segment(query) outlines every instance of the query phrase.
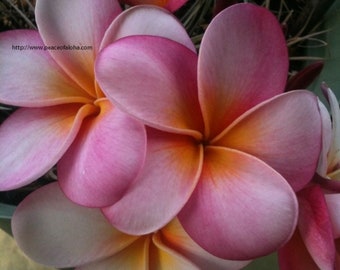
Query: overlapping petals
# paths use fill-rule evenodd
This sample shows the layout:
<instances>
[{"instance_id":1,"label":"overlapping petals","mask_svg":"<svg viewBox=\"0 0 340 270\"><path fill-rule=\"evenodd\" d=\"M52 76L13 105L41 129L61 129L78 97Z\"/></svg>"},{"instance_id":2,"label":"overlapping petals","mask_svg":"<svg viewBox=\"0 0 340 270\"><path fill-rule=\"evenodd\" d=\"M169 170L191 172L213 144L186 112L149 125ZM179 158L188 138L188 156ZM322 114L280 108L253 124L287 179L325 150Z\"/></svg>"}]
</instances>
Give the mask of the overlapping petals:
<instances>
[{"instance_id":1,"label":"overlapping petals","mask_svg":"<svg viewBox=\"0 0 340 270\"><path fill-rule=\"evenodd\" d=\"M171 132L188 134L199 138L203 136L199 133L203 126L200 109L197 96L196 71L196 65L197 55L187 48L180 44L164 38L145 36L131 36L127 38L119 40L106 48L97 61L97 78L104 92L111 98L114 92L115 104L124 110L143 120L153 127ZM132 81L124 78L134 77Z\"/></svg>"},{"instance_id":2,"label":"overlapping petals","mask_svg":"<svg viewBox=\"0 0 340 270\"><path fill-rule=\"evenodd\" d=\"M10 50L13 44L19 44L22 46L30 45L39 46L45 46L38 32L33 30L14 30L1 33L0 38L0 45L1 63L2 67L0 71L1 81L0 102L4 104L10 104L15 106L34 107L52 106L53 105L77 102L90 102L93 98L80 88L60 67L53 59L48 50L14 50Z\"/></svg>"},{"instance_id":3,"label":"overlapping petals","mask_svg":"<svg viewBox=\"0 0 340 270\"><path fill-rule=\"evenodd\" d=\"M169 12L161 8L145 6L139 6L125 10L124 13L117 17L108 28L101 43L101 48L104 48L113 42L121 38L134 35L145 35L162 36L182 44L196 53L196 50L194 45L183 27L181 26L176 17L170 16Z\"/></svg>"},{"instance_id":4,"label":"overlapping petals","mask_svg":"<svg viewBox=\"0 0 340 270\"><path fill-rule=\"evenodd\" d=\"M14 236L21 249L33 259L40 263L60 268L82 265L92 261L104 258L123 249L134 241L137 237L125 235L114 229L103 217L99 210L92 209L79 206L73 203L64 196L56 183L53 183L42 188L27 198L22 205L18 206L12 220L12 228Z\"/></svg>"},{"instance_id":5,"label":"overlapping petals","mask_svg":"<svg viewBox=\"0 0 340 270\"><path fill-rule=\"evenodd\" d=\"M128 235L118 231L106 220L99 210L82 207L71 202L64 196L57 184L53 183L42 188L29 195L17 208L12 220L13 234L18 244L25 253L38 262L55 267L77 267L77 269L93 269L97 270L110 268L119 269L191 269L196 270L200 269L233 270L239 269L247 264L247 261L231 261L220 259L206 252L190 239L177 220L175 219L159 231L140 237Z\"/></svg>"},{"instance_id":6,"label":"overlapping petals","mask_svg":"<svg viewBox=\"0 0 340 270\"><path fill-rule=\"evenodd\" d=\"M122 12L118 2L114 0L101 1L99 4L90 0L81 1L77 0L71 2L66 0L58 1L49 1L37 1L35 13L39 32L44 42L47 46L66 45L91 46L91 49L85 50L50 50L50 53L59 65L66 71L69 76L91 95L96 96L94 89L95 83L93 68L94 60L105 32L115 17Z\"/></svg>"},{"instance_id":7,"label":"overlapping petals","mask_svg":"<svg viewBox=\"0 0 340 270\"><path fill-rule=\"evenodd\" d=\"M86 155L79 157L87 151L73 151L80 145L75 142L65 158L69 161L77 160L84 163L70 167L70 163L65 162L61 165L62 183L68 182L68 193L74 201L88 205L107 205L109 200L115 200L128 184L134 179L143 163L145 152L145 131L143 125L118 110L109 109L110 120L102 121L101 126L107 122L105 134L100 134L107 137L98 144L93 134L103 129L87 130L82 125L82 121L86 118L85 124L92 121L98 123L105 111L98 101L102 95L101 90L96 87L93 64L105 32L111 22L121 11L117 1L104 1L99 5L89 1L75 1L71 3L67 1L37 1L36 14L39 32L26 30L3 33L0 40L7 46L9 42L31 46L55 46L70 45L91 46L92 50L27 50L13 57L2 47L1 52L7 65L1 69L0 77L4 79L4 90L0 95L0 101L12 105L27 106L12 115L0 128L1 135L2 163L0 173L2 190L17 188L36 180L54 166L78 137L88 141L92 139L92 146L98 154L90 156L92 165L103 164L95 170L90 166ZM128 156L106 154L111 147L115 147L118 143L122 145L130 144L137 147L130 151ZM101 183L97 186L97 193L87 189L92 187L88 184L79 189L79 183L93 177L96 171L95 180ZM116 195L112 196L108 191L117 188ZM18 69L21 73L21 77L13 78ZM123 177L124 182L116 180L115 176ZM84 18L79 25L80 16ZM83 16L89 12L92 16ZM87 193L79 194L86 189ZM124 134L124 129L130 136ZM128 158L130 163L125 163ZM103 198L104 193L108 198ZM128 170L125 166L131 166ZM106 193L100 189L106 189Z\"/></svg>"},{"instance_id":8,"label":"overlapping petals","mask_svg":"<svg viewBox=\"0 0 340 270\"><path fill-rule=\"evenodd\" d=\"M71 146L63 156L58 164L58 172L59 182L66 195L76 202L94 207L101 207L110 205L117 201L137 175L144 160L145 140L140 139L141 134L145 134L144 126L136 121L131 121L129 116L111 105L108 100L104 99L97 102L101 109L99 115L86 121L82 127L75 142Z\"/></svg>"},{"instance_id":9,"label":"overlapping petals","mask_svg":"<svg viewBox=\"0 0 340 270\"><path fill-rule=\"evenodd\" d=\"M299 210L298 227L291 240L278 252L279 258L280 269L284 270L299 269L303 268L315 270L322 269L336 269L340 266L338 244L340 220L338 213L340 204L339 187L336 177L339 168L337 154L339 148L338 139L339 104L333 93L324 83L322 87L330 106L332 117L332 121L329 113L324 105L320 102L319 106L322 118L322 149L319 160L317 171L310 184L297 193L299 204ZM301 253L301 257L296 255Z\"/></svg>"},{"instance_id":10,"label":"overlapping petals","mask_svg":"<svg viewBox=\"0 0 340 270\"><path fill-rule=\"evenodd\" d=\"M264 9L248 4L239 4L227 9L219 14L210 24L203 39L198 58L186 47L165 38L140 36L121 39L101 52L96 62L96 73L99 84L109 99L116 105L158 131L158 137L148 136L148 144L168 152L169 159L157 159L154 151L147 151L145 166L132 188L106 214L114 225L126 232L143 234L169 222L176 213L172 203L168 210L161 207L171 192L156 186L162 184L179 194L183 191L177 183L185 181L186 186L196 183L196 178L190 178L199 174L199 178L188 202L187 199L191 189L186 188L185 199L178 200L179 220L190 236L208 251L217 256L234 259L247 259L266 254L287 242L294 230L297 219L297 203L292 187L298 190L309 181L316 169L321 148L321 120L317 98L305 91L283 94L287 72L287 57L286 46L279 26L272 15ZM203 167L198 166L197 158L184 163L183 154L199 147L203 150ZM144 197L152 198L156 211L157 220L144 213L152 204L141 202ZM171 140L176 146L178 141L186 141L181 152L173 151ZM174 165L176 160L183 161L183 166ZM275 216L276 226L267 218ZM165 177L159 174L159 168L163 168ZM130 207L124 211L120 204ZM194 76L198 65L198 78ZM148 188L156 195L151 197ZM131 55L130 59L122 55ZM133 80L125 80L133 76Z\"/></svg>"},{"instance_id":11,"label":"overlapping petals","mask_svg":"<svg viewBox=\"0 0 340 270\"><path fill-rule=\"evenodd\" d=\"M113 225L124 232L131 234L145 234L154 231L163 226L176 216L191 195L196 185L200 175L203 161L203 150L202 146L196 145L194 139L188 136L181 136L174 134L161 132L153 129L148 129L148 142L146 156L146 160L142 170L133 184L120 201L110 207L103 209L104 213Z\"/></svg>"},{"instance_id":12,"label":"overlapping petals","mask_svg":"<svg viewBox=\"0 0 340 270\"><path fill-rule=\"evenodd\" d=\"M208 269L239 269L247 262L231 262L223 259L246 260L270 253L285 244L292 235L297 224L298 204L293 190L301 190L311 178L317 166L322 143L320 107L316 97L304 90L283 94L287 75L288 61L285 41L275 17L263 8L248 4L234 5L217 15L206 30L198 56L183 28L168 12L150 6L137 8L122 13L117 2L113 0L102 1L99 5L89 0L38 1L36 14L40 37L34 32L24 31L18 40L29 39L45 45L69 45L92 46L92 51L52 51L39 54L34 52L25 57L21 67L27 68L30 61L37 60L38 66L24 75L24 79L34 75L42 83L25 98L25 80L15 83L5 79L7 89L1 99L11 104L31 107L17 110L0 128L1 154L6 161L0 165L1 189L7 189L27 184L40 176L60 160L58 167L61 188L70 199L81 205L103 208L101 210L87 209L66 200L56 184L49 185L32 194L19 206L13 219L13 232L21 248L38 262L59 267L78 266L82 269L128 268L159 269L199 269L201 263ZM161 30L170 27L170 31L157 30L151 18L161 18ZM3 35L4 43L17 40L14 33ZM306 210L304 222L316 217ZM12 66L7 72L0 72L0 78L13 72ZM334 254L330 252L322 263L326 264ZM19 142L21 148L14 154L10 153ZM317 233L321 227L316 221L313 227ZM21 61L6 59L10 65ZM141 14L151 15L143 22ZM37 84L30 83L27 92ZM324 245L328 252L332 250L330 246ZM331 238L327 230L325 239ZM15 92L12 99L10 89Z\"/></svg>"},{"instance_id":13,"label":"overlapping petals","mask_svg":"<svg viewBox=\"0 0 340 270\"><path fill-rule=\"evenodd\" d=\"M176 41L193 50L194 46L179 21L169 12L158 7L150 6L135 7L122 13L119 3L114 0L105 0L98 3L91 1L38 1L36 5L36 18L39 31L20 30L2 33L0 37L1 46L0 50L3 67L0 71L0 76L2 83L0 94L0 102L11 105L27 107L17 112L0 127L1 141L0 190L13 189L29 183L42 176L58 162L58 175L62 189L71 200L80 204L95 207L109 206L120 199L137 175L144 162L146 147L146 133L144 125L108 102L96 81L94 70L94 63L98 52L104 47L122 37L139 34L159 35ZM36 49L22 51L10 50L13 44L35 46ZM89 48L80 50L54 49L58 46L85 46ZM156 29L154 20L160 20L160 25ZM16 55L9 54L9 50Z\"/></svg>"},{"instance_id":14,"label":"overlapping petals","mask_svg":"<svg viewBox=\"0 0 340 270\"><path fill-rule=\"evenodd\" d=\"M214 139L213 144L220 145L240 150L251 154L263 160L284 176L296 192L307 184L313 177L316 167L316 159L310 159L311 156L316 157L319 155L320 147L315 147L315 136L321 137L320 121L315 121L315 119L320 119L320 113L315 108L317 100L315 96L308 91L295 91L280 95L260 104L247 112L235 121L225 130L220 135ZM302 167L293 165L301 162L304 166ZM314 136L305 136L309 133Z\"/></svg>"},{"instance_id":15,"label":"overlapping petals","mask_svg":"<svg viewBox=\"0 0 340 270\"><path fill-rule=\"evenodd\" d=\"M298 193L299 207L299 215L298 228L289 242L283 248L279 250L279 259L280 269L285 270L297 270L303 268L314 270L323 269L327 270L336 269L337 259L335 239L339 238L338 232L339 232L340 219L338 214L340 203L340 199L339 194L325 194L319 186L314 185L303 190Z\"/></svg>"},{"instance_id":16,"label":"overlapping petals","mask_svg":"<svg viewBox=\"0 0 340 270\"><path fill-rule=\"evenodd\" d=\"M328 270L334 269L335 255L336 257L334 238L332 227L332 223L328 211L328 209L325 197L320 187L316 186L311 188L306 189L299 193L299 210L300 208L299 217L299 231L307 249L318 266L322 269Z\"/></svg>"},{"instance_id":17,"label":"overlapping petals","mask_svg":"<svg viewBox=\"0 0 340 270\"><path fill-rule=\"evenodd\" d=\"M211 254L207 252L195 243L189 236L183 228L178 220L179 219L174 219L161 230L160 234L165 245L173 247L176 250L182 254L191 261L200 266L200 269L214 269L218 270L235 269L239 269L247 264L251 261L230 261L219 259Z\"/></svg>"},{"instance_id":18,"label":"overlapping petals","mask_svg":"<svg viewBox=\"0 0 340 270\"><path fill-rule=\"evenodd\" d=\"M253 256L260 256L278 248L279 243L286 241L296 223L297 205L295 195L283 177L266 164L247 154L222 147L206 147L204 165L199 183L189 201L179 215L179 219L186 230L203 248L222 258L249 258ZM205 228L214 228L209 231Z\"/></svg>"},{"instance_id":19,"label":"overlapping petals","mask_svg":"<svg viewBox=\"0 0 340 270\"><path fill-rule=\"evenodd\" d=\"M1 159L0 168L1 174L0 189L5 190L19 187L31 183L51 168L61 157L74 140L84 117L95 109L90 105L86 105L82 106L71 104L63 106L56 106L45 108L36 108L32 109L24 108L19 109L15 112L1 125L0 132L0 155Z\"/></svg>"},{"instance_id":20,"label":"overlapping petals","mask_svg":"<svg viewBox=\"0 0 340 270\"><path fill-rule=\"evenodd\" d=\"M279 250L278 262L279 264L280 270L298 270L302 269L317 270L321 270L315 263L307 250L299 232L296 230L290 240L284 247Z\"/></svg>"}]
</instances>

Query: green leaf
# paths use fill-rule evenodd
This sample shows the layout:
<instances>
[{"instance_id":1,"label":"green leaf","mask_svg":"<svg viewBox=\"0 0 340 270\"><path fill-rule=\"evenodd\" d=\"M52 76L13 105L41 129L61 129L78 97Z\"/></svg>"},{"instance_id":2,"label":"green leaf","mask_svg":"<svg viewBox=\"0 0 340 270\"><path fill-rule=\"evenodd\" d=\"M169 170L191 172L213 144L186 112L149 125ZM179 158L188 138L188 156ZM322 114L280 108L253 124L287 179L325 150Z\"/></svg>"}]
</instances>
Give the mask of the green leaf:
<instances>
[{"instance_id":1,"label":"green leaf","mask_svg":"<svg viewBox=\"0 0 340 270\"><path fill-rule=\"evenodd\" d=\"M279 270L279 268L277 260L277 254L275 253L256 259L249 264L249 265L242 269L245 270Z\"/></svg>"}]
</instances>

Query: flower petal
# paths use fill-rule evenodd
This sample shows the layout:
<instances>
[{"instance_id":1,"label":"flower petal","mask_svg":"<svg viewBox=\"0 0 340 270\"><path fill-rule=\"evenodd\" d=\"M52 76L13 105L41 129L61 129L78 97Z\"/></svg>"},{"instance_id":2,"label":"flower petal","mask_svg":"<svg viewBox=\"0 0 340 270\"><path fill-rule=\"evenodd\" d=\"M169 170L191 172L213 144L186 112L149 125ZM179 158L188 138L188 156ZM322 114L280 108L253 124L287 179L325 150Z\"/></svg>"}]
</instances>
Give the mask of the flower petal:
<instances>
[{"instance_id":1,"label":"flower petal","mask_svg":"<svg viewBox=\"0 0 340 270\"><path fill-rule=\"evenodd\" d=\"M62 189L71 200L79 204L92 207L101 207L111 205L119 199L137 175L144 161L146 146L146 133L143 125L111 105L107 99L100 101L101 113L92 119L86 120L75 141L68 150L58 164L58 179Z\"/></svg>"},{"instance_id":2,"label":"flower petal","mask_svg":"<svg viewBox=\"0 0 340 270\"><path fill-rule=\"evenodd\" d=\"M196 49L185 29L178 19L170 13L164 9L153 6L137 6L126 10L117 17L108 28L102 41L101 48L104 48L118 39L133 35L150 35L168 38L182 44L196 53Z\"/></svg>"},{"instance_id":3,"label":"flower petal","mask_svg":"<svg viewBox=\"0 0 340 270\"><path fill-rule=\"evenodd\" d=\"M220 138L216 138L216 144L231 148L240 150L255 156L261 159L280 173L290 183L294 190L298 190L311 180L316 170L321 148L321 119L317 100L316 96L309 92L301 90L302 91L293 91L280 95L260 104L240 117L221 134Z\"/></svg>"},{"instance_id":4,"label":"flower petal","mask_svg":"<svg viewBox=\"0 0 340 270\"><path fill-rule=\"evenodd\" d=\"M186 231L198 244L212 254L221 258L233 260L246 260L265 255L276 250L290 238L296 225L298 211L295 194L283 177L262 161L254 157L232 149L211 146L205 148L205 157L202 175L196 189L188 202L179 214L179 220Z\"/></svg>"},{"instance_id":5,"label":"flower petal","mask_svg":"<svg viewBox=\"0 0 340 270\"><path fill-rule=\"evenodd\" d=\"M335 239L336 238L340 238L340 194L326 194L325 197L327 204L329 213L331 218L333 231Z\"/></svg>"},{"instance_id":6,"label":"flower petal","mask_svg":"<svg viewBox=\"0 0 340 270\"><path fill-rule=\"evenodd\" d=\"M148 237L141 237L124 249L114 255L102 260L96 261L92 263L76 268L76 270L106 270L110 269L119 270L135 269L142 270L147 270L151 269L149 266L149 260L150 238Z\"/></svg>"},{"instance_id":7,"label":"flower petal","mask_svg":"<svg viewBox=\"0 0 340 270\"><path fill-rule=\"evenodd\" d=\"M278 250L278 261L280 270L299 270L303 269L314 270L321 270L315 263L311 257L305 246L303 242L300 234L298 230L296 230L291 238L288 243L284 245L281 249Z\"/></svg>"},{"instance_id":8,"label":"flower petal","mask_svg":"<svg viewBox=\"0 0 340 270\"><path fill-rule=\"evenodd\" d=\"M311 256L320 269L327 270L333 270L334 266L336 253L332 229L332 225L329 214L325 198L323 192L320 187L315 185L304 189L298 193L299 209L299 213L298 228L307 249L311 255Z\"/></svg>"},{"instance_id":9,"label":"flower petal","mask_svg":"<svg viewBox=\"0 0 340 270\"><path fill-rule=\"evenodd\" d=\"M148 140L146 160L143 169L131 187L122 198L122 199L112 206L104 209L104 213L113 225L120 230L129 234L146 234L157 230L167 224L170 220L174 218L189 198L197 183L201 169L202 159L202 149L191 137L171 134L149 129L147 134Z\"/></svg>"},{"instance_id":10,"label":"flower petal","mask_svg":"<svg viewBox=\"0 0 340 270\"><path fill-rule=\"evenodd\" d=\"M119 40L102 51L97 60L96 67L96 75L99 84L108 97L121 108L142 120L147 124L160 129L185 134L190 134L197 137L202 136L196 130L202 130L202 120L198 101L196 83L196 64L197 56L187 48L180 44L164 38L152 36L131 36Z\"/></svg>"},{"instance_id":11,"label":"flower petal","mask_svg":"<svg viewBox=\"0 0 340 270\"><path fill-rule=\"evenodd\" d=\"M17 245L15 241L12 236L8 233L4 227L7 225L10 220L6 220L2 219L1 221L0 238L1 245L0 246L0 261L1 261L0 265L2 270L13 270L11 269L20 270L56 270L53 268L48 267L37 263L31 260L26 256L23 253Z\"/></svg>"},{"instance_id":12,"label":"flower petal","mask_svg":"<svg viewBox=\"0 0 340 270\"><path fill-rule=\"evenodd\" d=\"M194 263L202 269L227 270L235 270L240 269L247 265L251 261L237 261L225 260L214 256L203 249L196 243L195 243L185 231L178 220L179 219L175 219L163 228L162 228L160 233L162 241L166 246L171 247L176 251L183 255L186 258Z\"/></svg>"},{"instance_id":13,"label":"flower petal","mask_svg":"<svg viewBox=\"0 0 340 270\"><path fill-rule=\"evenodd\" d=\"M333 130L332 137L332 142L330 148L328 163L329 163L329 171L331 172L337 169L339 165L340 161L340 111L339 104L337 98L331 89L326 86L327 85L322 85L322 89L330 105L331 112L332 118L332 132Z\"/></svg>"},{"instance_id":14,"label":"flower petal","mask_svg":"<svg viewBox=\"0 0 340 270\"><path fill-rule=\"evenodd\" d=\"M13 113L0 127L0 173L1 177L0 182L0 190L6 190L20 187L30 183L37 179L53 167L62 156L73 141L80 127L83 118L93 112L94 108L90 105L86 105L82 106L71 104L44 108L22 108Z\"/></svg>"},{"instance_id":15,"label":"flower petal","mask_svg":"<svg viewBox=\"0 0 340 270\"><path fill-rule=\"evenodd\" d=\"M15 30L0 33L0 52L1 60L0 79L1 83L0 90L0 102L6 104L18 106L34 107L47 106L73 102L89 102L90 96L75 84L57 64L52 58L47 50L44 50L44 45L37 31L31 30Z\"/></svg>"},{"instance_id":16,"label":"flower petal","mask_svg":"<svg viewBox=\"0 0 340 270\"><path fill-rule=\"evenodd\" d=\"M205 33L201 43L198 67L198 78L199 96L206 126L206 136L213 138L235 119L250 108L266 99L283 92L286 82L288 67L288 57L285 39L276 17L266 9L250 4L236 4L219 13L210 24Z\"/></svg>"},{"instance_id":17,"label":"flower petal","mask_svg":"<svg viewBox=\"0 0 340 270\"><path fill-rule=\"evenodd\" d=\"M153 235L152 240L155 247L151 250L150 255L150 269L167 270L179 269L194 270L198 270L202 268L200 268L182 255L169 247L162 240L162 236L159 232Z\"/></svg>"},{"instance_id":18,"label":"flower petal","mask_svg":"<svg viewBox=\"0 0 340 270\"><path fill-rule=\"evenodd\" d=\"M47 46L92 46L88 49L75 49L49 50L52 56L61 67L83 88L94 96L94 58L98 51L102 39L107 28L113 20L121 11L118 1L112 0L104 0L99 2L95 2L91 0L75 0L71 1L65 0L58 1L50 0L38 0L36 4L36 21L42 38Z\"/></svg>"},{"instance_id":19,"label":"flower petal","mask_svg":"<svg viewBox=\"0 0 340 270\"><path fill-rule=\"evenodd\" d=\"M326 178L328 167L328 155L332 141L332 132L333 132L332 128L332 124L330 115L327 109L323 103L319 101L319 105L321 118L322 122L322 149L320 154L318 167L317 169L317 173L322 176Z\"/></svg>"},{"instance_id":20,"label":"flower petal","mask_svg":"<svg viewBox=\"0 0 340 270\"><path fill-rule=\"evenodd\" d=\"M123 234L112 227L107 221L99 210L82 207L73 203L66 198L60 190L57 183L53 183L39 189L28 196L24 200L17 208L12 219L12 228L14 237L22 250L30 257L34 260L40 263L60 268L80 265L115 254L127 246L134 241L136 237Z\"/></svg>"}]
</instances>

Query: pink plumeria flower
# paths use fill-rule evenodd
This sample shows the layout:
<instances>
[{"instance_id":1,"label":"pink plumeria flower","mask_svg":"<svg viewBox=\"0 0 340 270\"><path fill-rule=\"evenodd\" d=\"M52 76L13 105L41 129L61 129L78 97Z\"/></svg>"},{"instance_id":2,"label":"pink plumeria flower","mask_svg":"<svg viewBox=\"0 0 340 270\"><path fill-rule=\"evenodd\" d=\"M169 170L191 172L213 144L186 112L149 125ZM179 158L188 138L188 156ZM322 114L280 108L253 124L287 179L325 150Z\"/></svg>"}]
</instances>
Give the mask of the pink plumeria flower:
<instances>
[{"instance_id":1,"label":"pink plumeria flower","mask_svg":"<svg viewBox=\"0 0 340 270\"><path fill-rule=\"evenodd\" d=\"M104 208L103 212L114 226L129 234L143 234L152 232L164 226L177 215L182 226L196 242L209 252L219 257L236 260L250 259L276 250L290 238L296 225L298 213L295 192L305 186L315 172L321 147L321 119L316 96L305 90L283 93L287 77L288 59L285 41L276 18L266 9L250 4L238 4L230 7L215 17L205 32L198 56L185 46L164 38L145 36L123 38L103 50L97 58L96 73L99 84L112 102L147 125L147 152L144 167L134 183L117 203L110 207Z\"/></svg>"},{"instance_id":2,"label":"pink plumeria flower","mask_svg":"<svg viewBox=\"0 0 340 270\"><path fill-rule=\"evenodd\" d=\"M62 188L67 195L80 204L96 207L107 206L119 199L141 168L145 155L145 129L143 125L112 105L107 99L97 83L94 73L94 61L99 51L112 42L122 37L137 34L146 34L163 36L170 38L194 48L185 30L175 17L165 10L155 7L148 6L132 8L122 13L117 0L104 0L97 2L90 0L61 1L47 0L37 0L36 5L36 19L39 31L27 30L19 30L0 33L0 44L1 65L0 74L1 85L0 94L0 102L21 107L8 118L0 127L0 190L14 189L30 183L44 174L58 162L58 176ZM91 50L61 50L42 48L62 46L91 46ZM27 46L26 50L15 50L12 46Z\"/></svg>"},{"instance_id":3,"label":"pink plumeria flower","mask_svg":"<svg viewBox=\"0 0 340 270\"><path fill-rule=\"evenodd\" d=\"M120 2L125 3L129 5L139 5L144 4L155 5L160 7L165 8L172 12L176 11L177 10L185 4L188 0L120 0Z\"/></svg>"},{"instance_id":4,"label":"pink plumeria flower","mask_svg":"<svg viewBox=\"0 0 340 270\"><path fill-rule=\"evenodd\" d=\"M248 263L248 261L229 261L218 258L205 251L194 242L183 229L177 219L173 220L163 228L158 231L142 236L134 236L125 234L117 230L108 222L99 209L86 208L73 203L64 196L57 184L53 183L41 188L31 194L17 207L12 220L12 227L14 236L19 246L29 257L38 262L46 265L60 268L69 267L78 267L75 269L91 269L95 270L106 269L125 269L164 270L168 269L185 270L211 269L218 270L233 270L240 269Z\"/></svg>"},{"instance_id":5,"label":"pink plumeria flower","mask_svg":"<svg viewBox=\"0 0 340 270\"><path fill-rule=\"evenodd\" d=\"M340 269L340 250L338 246L340 239L340 187L339 183L340 155L340 113L339 104L336 97L332 91L324 83L323 90L325 95L329 103L332 117L332 122L326 108L321 105L323 124L323 145L318 166L317 173L310 185L297 193L299 204L299 212L298 227L292 238L283 248L279 250L279 259L280 269L285 270L297 270L301 269L316 270L320 269L325 270L329 270Z\"/></svg>"}]
</instances>

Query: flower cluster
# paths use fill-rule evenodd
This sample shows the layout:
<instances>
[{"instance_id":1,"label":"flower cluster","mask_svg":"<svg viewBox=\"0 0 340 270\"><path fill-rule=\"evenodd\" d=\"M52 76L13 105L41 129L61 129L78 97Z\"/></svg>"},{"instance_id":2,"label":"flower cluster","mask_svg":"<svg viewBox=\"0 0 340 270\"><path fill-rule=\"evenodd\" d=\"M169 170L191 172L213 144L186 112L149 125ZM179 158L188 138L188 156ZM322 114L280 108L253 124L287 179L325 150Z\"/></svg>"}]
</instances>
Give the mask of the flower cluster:
<instances>
[{"instance_id":1,"label":"flower cluster","mask_svg":"<svg viewBox=\"0 0 340 270\"><path fill-rule=\"evenodd\" d=\"M340 186L338 180L340 180L339 173L340 158L339 154L340 146L340 113L339 104L333 92L325 83L322 87L325 96L329 103L332 117L332 123L326 108L321 105L321 112L323 120L323 145L316 174L308 185L302 190L297 193L299 204L299 216L297 228L293 236L287 244L278 252L279 256L280 269L286 270L308 269L314 270L323 269L337 269L340 265L340 250L337 244L340 234Z\"/></svg>"},{"instance_id":2,"label":"flower cluster","mask_svg":"<svg viewBox=\"0 0 340 270\"><path fill-rule=\"evenodd\" d=\"M327 178L337 178L340 166L340 110L335 96L327 86L322 86L331 108L333 122L326 108L313 93L307 90L293 90L285 93L288 73L288 53L285 38L277 18L268 10L253 4L234 4L218 13L209 24L203 36L198 52L183 26L172 13L187 1L121 1L128 5L124 11L117 0L104 0L97 2L90 0L37 0L35 10L38 30L15 30L0 33L1 70L0 103L19 107L0 127L0 190L16 189L33 182L57 165L57 181L43 186L26 197L18 206L12 219L12 228L15 239L22 250L35 261L49 266L88 269L240 269L254 259L278 251L281 269L332 269L339 263L335 240L340 237L340 217L337 210L340 206L340 187ZM29 44L37 47L70 44L86 46L92 50L41 50L9 51L13 44Z\"/></svg>"}]
</instances>

